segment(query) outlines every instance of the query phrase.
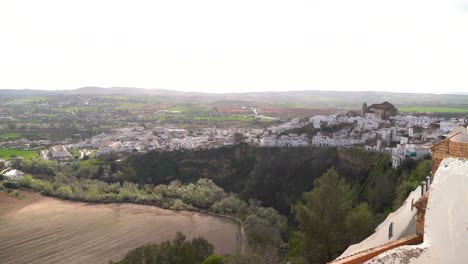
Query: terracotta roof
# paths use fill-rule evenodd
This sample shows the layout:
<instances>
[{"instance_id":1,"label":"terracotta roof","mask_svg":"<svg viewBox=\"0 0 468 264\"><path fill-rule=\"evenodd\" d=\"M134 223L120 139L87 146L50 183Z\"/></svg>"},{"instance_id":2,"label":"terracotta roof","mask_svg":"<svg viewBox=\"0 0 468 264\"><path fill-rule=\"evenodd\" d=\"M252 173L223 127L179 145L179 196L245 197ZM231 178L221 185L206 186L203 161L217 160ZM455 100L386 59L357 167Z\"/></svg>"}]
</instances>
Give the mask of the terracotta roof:
<instances>
[{"instance_id":1,"label":"terracotta roof","mask_svg":"<svg viewBox=\"0 0 468 264\"><path fill-rule=\"evenodd\" d=\"M389 250L405 245L411 245L418 244L423 242L423 237L416 235L412 235L414 236L409 236L398 240L387 243L377 247L371 248L367 250L339 259L329 262L329 264L360 264L375 257L380 254Z\"/></svg>"}]
</instances>

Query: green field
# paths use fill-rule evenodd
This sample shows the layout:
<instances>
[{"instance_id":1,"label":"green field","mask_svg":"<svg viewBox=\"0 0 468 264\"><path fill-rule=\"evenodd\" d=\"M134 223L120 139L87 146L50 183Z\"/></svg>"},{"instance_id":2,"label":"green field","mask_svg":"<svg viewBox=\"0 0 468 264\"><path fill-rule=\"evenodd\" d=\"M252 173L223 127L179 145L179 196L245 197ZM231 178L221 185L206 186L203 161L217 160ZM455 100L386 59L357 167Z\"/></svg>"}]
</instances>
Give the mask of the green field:
<instances>
[{"instance_id":1,"label":"green field","mask_svg":"<svg viewBox=\"0 0 468 264\"><path fill-rule=\"evenodd\" d=\"M18 133L0 133L0 139L14 139L19 138L22 136Z\"/></svg>"},{"instance_id":2,"label":"green field","mask_svg":"<svg viewBox=\"0 0 468 264\"><path fill-rule=\"evenodd\" d=\"M397 109L401 112L417 112L436 113L468 113L468 108L459 108L441 107L403 107Z\"/></svg>"},{"instance_id":3,"label":"green field","mask_svg":"<svg viewBox=\"0 0 468 264\"><path fill-rule=\"evenodd\" d=\"M149 104L143 103L125 103L113 109L116 110L133 110L142 108L148 105Z\"/></svg>"},{"instance_id":4,"label":"green field","mask_svg":"<svg viewBox=\"0 0 468 264\"><path fill-rule=\"evenodd\" d=\"M196 106L188 104L181 104L174 107L167 109L169 111L189 112L209 112L213 110L211 107Z\"/></svg>"},{"instance_id":5,"label":"green field","mask_svg":"<svg viewBox=\"0 0 468 264\"><path fill-rule=\"evenodd\" d=\"M225 116L195 116L193 119L193 120L198 121L219 121L221 122L226 121L235 121L250 122L255 120L255 118L251 116L237 115L229 115Z\"/></svg>"},{"instance_id":6,"label":"green field","mask_svg":"<svg viewBox=\"0 0 468 264\"><path fill-rule=\"evenodd\" d=\"M15 99L10 102L7 103L12 105L17 104L26 104L35 102L39 102L47 100L47 98L43 97L28 97L24 98L21 98Z\"/></svg>"},{"instance_id":7,"label":"green field","mask_svg":"<svg viewBox=\"0 0 468 264\"><path fill-rule=\"evenodd\" d=\"M0 149L0 158L8 160L15 156L18 157L22 157L26 159L31 159L39 156L38 152L36 151L25 150L9 149Z\"/></svg>"}]
</instances>

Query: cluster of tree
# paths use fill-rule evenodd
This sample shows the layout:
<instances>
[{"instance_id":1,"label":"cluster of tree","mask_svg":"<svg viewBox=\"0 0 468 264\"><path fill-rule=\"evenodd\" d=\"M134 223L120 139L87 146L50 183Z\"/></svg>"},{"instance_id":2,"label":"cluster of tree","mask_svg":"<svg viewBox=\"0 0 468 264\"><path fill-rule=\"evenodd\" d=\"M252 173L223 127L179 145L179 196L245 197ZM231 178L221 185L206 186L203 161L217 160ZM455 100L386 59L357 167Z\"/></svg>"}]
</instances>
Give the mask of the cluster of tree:
<instances>
[{"instance_id":1,"label":"cluster of tree","mask_svg":"<svg viewBox=\"0 0 468 264\"><path fill-rule=\"evenodd\" d=\"M425 160L418 162L410 159L406 161L402 164L401 173L401 181L397 187L395 193L395 198L393 202L393 209L395 210L399 208L403 203L408 196L410 192L414 191L420 184L429 174L432 169L432 160Z\"/></svg>"},{"instance_id":2,"label":"cluster of tree","mask_svg":"<svg viewBox=\"0 0 468 264\"><path fill-rule=\"evenodd\" d=\"M0 175L0 192L3 192L10 196L22 199L26 197L18 191L19 185L18 184L14 182L4 181L3 177L4 176Z\"/></svg>"},{"instance_id":3,"label":"cluster of tree","mask_svg":"<svg viewBox=\"0 0 468 264\"><path fill-rule=\"evenodd\" d=\"M185 183L192 182L202 178L208 178L227 191L237 193L243 200L256 199L261 201L264 205L274 207L282 213L291 217L290 206L301 198L301 193L308 191L312 188L313 180L321 176L328 169L332 167L350 184L353 195L359 202L366 202L376 214L380 214L377 220L381 220L392 210L397 188L405 178L400 175L410 173L413 168L408 166L401 169L393 169L391 165L391 156L383 153L375 153L358 149L306 147L302 148L257 148L242 144L237 146L225 147L216 149L175 151L162 153L154 152L143 154L136 154L126 160L125 165L134 169L135 175L132 181L142 184L166 184L174 180L179 180Z\"/></svg>"},{"instance_id":4,"label":"cluster of tree","mask_svg":"<svg viewBox=\"0 0 468 264\"><path fill-rule=\"evenodd\" d=\"M292 217L290 208L292 204L300 199L302 193L311 189L313 180L319 177L329 168L334 167L346 180L350 184L353 195L359 202L367 202L369 206L378 216L377 221L382 220L394 207L394 201L399 194L407 194L401 190L406 186L411 189L415 182L402 184L418 162L408 161L411 166L402 166L397 171L391 167L391 159L389 155L380 153L373 153L357 149L313 148L314 147L288 149L280 148L256 148L242 144L241 145L216 149L178 151L159 153L136 154L123 162L115 163L113 157L94 159L65 165L39 159L33 160L24 160L21 170L49 179L61 174L71 177L95 179L109 183L121 183L128 182L137 183L141 186L165 184L175 181L181 181L184 185L193 183L202 178L209 178L226 191L239 194L240 198L245 201L252 199L260 200L263 205L276 208L283 214ZM203 208L209 207L201 203L196 206Z\"/></svg>"},{"instance_id":5,"label":"cluster of tree","mask_svg":"<svg viewBox=\"0 0 468 264\"><path fill-rule=\"evenodd\" d=\"M295 235L291 236L288 247L289 251L286 259L292 263L324 263L335 258L345 250L348 245L359 241L371 234L374 226L373 221L373 216L371 211L366 203L357 204L353 196L350 186L337 173L334 169L330 169L319 178L314 181L314 188L309 192L303 193L303 199L294 208L296 219L299 223L299 230Z\"/></svg>"},{"instance_id":6,"label":"cluster of tree","mask_svg":"<svg viewBox=\"0 0 468 264\"><path fill-rule=\"evenodd\" d=\"M278 213L275 209L262 207L258 201L252 200L248 203L242 200L236 194L226 192L208 179L199 179L197 183L184 185L176 181L168 185L161 184L156 186L152 185L141 186L135 183L124 182L108 183L102 181L72 177L66 177L60 174L50 180L38 179L26 174L21 181L21 185L47 195L59 197L66 199L93 202L128 202L153 205L168 209L179 210L200 210L234 217L244 223L249 244L254 247L259 245L279 247L283 243L287 227L287 219Z\"/></svg>"},{"instance_id":7,"label":"cluster of tree","mask_svg":"<svg viewBox=\"0 0 468 264\"><path fill-rule=\"evenodd\" d=\"M265 260L270 256L278 256L278 247L289 237L287 259L293 263L317 263L332 259L342 252L346 247L363 239L393 210L398 208L407 196L429 172L431 167L431 160L406 161L397 169L392 169L390 155L373 153L357 149L314 148L256 148L242 144L235 146L216 149L189 151L178 151L162 153L153 152L142 155L136 154L123 162L115 163L110 156L106 162L88 161L65 165L37 160L23 162L22 170L43 176L33 178L24 177L22 185L47 194L69 199L93 202L128 202L154 205L173 210L199 210L232 216L242 221L251 247ZM287 215L299 225L299 231L288 234L286 218L278 213L275 208ZM290 206L296 203L293 211Z\"/></svg>"},{"instance_id":8,"label":"cluster of tree","mask_svg":"<svg viewBox=\"0 0 468 264\"><path fill-rule=\"evenodd\" d=\"M185 236L182 233L178 232L174 240L164 242L160 244L150 244L139 247L128 252L126 256L121 260L117 262L109 262L116 264L135 264L139 263L152 264L164 264L168 263L173 264L197 264L201 263L209 256L213 254L214 250L214 246L205 239L200 237L187 241Z\"/></svg>"},{"instance_id":9,"label":"cluster of tree","mask_svg":"<svg viewBox=\"0 0 468 264\"><path fill-rule=\"evenodd\" d=\"M110 261L111 264L266 264L279 263L277 262L272 262L268 259L255 253L245 254L237 254L222 256L213 254L214 250L214 246L205 239L200 237L187 241L185 236L182 233L178 232L174 240L164 242L160 244L150 244L141 246L130 251L126 254L122 260L116 262Z\"/></svg>"},{"instance_id":10,"label":"cluster of tree","mask_svg":"<svg viewBox=\"0 0 468 264\"><path fill-rule=\"evenodd\" d=\"M315 129L313 124L308 124L302 127L293 129L287 130L281 133L280 135L299 134L299 135L306 134L310 139L314 136L319 132L323 132L332 133L337 132L345 128L349 128L350 129L354 127L354 124L349 124L341 123L331 126L326 126L322 128L318 129L316 127Z\"/></svg>"}]
</instances>

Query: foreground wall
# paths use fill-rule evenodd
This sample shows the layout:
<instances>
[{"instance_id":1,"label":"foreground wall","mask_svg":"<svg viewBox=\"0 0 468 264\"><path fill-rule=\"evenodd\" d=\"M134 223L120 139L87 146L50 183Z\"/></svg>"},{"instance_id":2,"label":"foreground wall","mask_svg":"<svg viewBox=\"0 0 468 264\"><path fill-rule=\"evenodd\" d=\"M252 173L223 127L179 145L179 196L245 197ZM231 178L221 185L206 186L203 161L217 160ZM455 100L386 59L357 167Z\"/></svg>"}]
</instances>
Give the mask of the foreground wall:
<instances>
[{"instance_id":1,"label":"foreground wall","mask_svg":"<svg viewBox=\"0 0 468 264\"><path fill-rule=\"evenodd\" d=\"M416 234L416 208L413 208L412 204L416 202L421 196L421 186L412 191L402 206L396 211L388 215L388 217L376 228L375 233L368 237L368 238L357 244L351 245L339 258L346 257L371 248L373 248L399 239L405 237ZM392 230L393 235L389 238L390 227Z\"/></svg>"},{"instance_id":2,"label":"foreground wall","mask_svg":"<svg viewBox=\"0 0 468 264\"><path fill-rule=\"evenodd\" d=\"M428 205L425 218L425 224L424 243L418 246L404 246L384 253L365 263L370 264L384 263L405 264L468 263L468 159L446 158L441 163L437 172L434 176L434 180L429 193Z\"/></svg>"}]
</instances>

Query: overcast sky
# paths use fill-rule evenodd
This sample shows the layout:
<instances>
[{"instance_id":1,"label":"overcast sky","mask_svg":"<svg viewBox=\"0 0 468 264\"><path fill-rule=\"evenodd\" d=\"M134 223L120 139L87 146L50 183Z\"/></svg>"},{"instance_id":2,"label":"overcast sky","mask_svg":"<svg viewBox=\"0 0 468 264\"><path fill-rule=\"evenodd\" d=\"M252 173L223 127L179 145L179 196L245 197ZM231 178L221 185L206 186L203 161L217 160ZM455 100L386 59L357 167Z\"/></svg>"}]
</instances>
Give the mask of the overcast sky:
<instances>
[{"instance_id":1,"label":"overcast sky","mask_svg":"<svg viewBox=\"0 0 468 264\"><path fill-rule=\"evenodd\" d=\"M299 90L365 90L407 92L468 92L468 2L449 0L339 0L273 1L240 0L230 1L178 0L152 1L84 0L76 1L56 0L0 0L0 89L72 89L84 86L162 88L189 91L226 92Z\"/></svg>"}]
</instances>

